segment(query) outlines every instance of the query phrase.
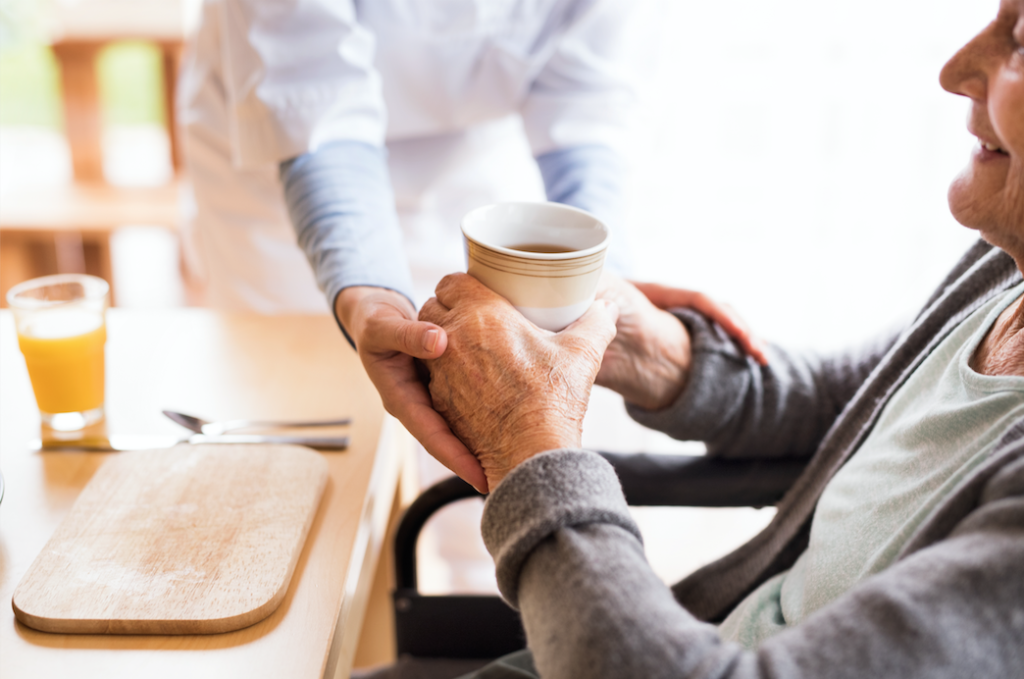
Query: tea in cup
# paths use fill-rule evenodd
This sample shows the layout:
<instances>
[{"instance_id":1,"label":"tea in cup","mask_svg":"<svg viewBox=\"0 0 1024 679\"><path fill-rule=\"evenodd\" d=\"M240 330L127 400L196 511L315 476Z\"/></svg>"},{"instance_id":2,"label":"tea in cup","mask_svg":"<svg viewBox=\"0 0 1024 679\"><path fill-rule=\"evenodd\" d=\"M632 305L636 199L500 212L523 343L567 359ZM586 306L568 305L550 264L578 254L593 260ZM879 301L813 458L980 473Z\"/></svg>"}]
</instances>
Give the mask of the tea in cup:
<instances>
[{"instance_id":1,"label":"tea in cup","mask_svg":"<svg viewBox=\"0 0 1024 679\"><path fill-rule=\"evenodd\" d=\"M556 203L509 202L490 205L473 210L462 219L462 229L467 247L468 273L492 290L505 298L530 321L542 328L556 332L563 329L584 314L594 301L609 241L609 228L594 216L582 210Z\"/></svg>"},{"instance_id":2,"label":"tea in cup","mask_svg":"<svg viewBox=\"0 0 1024 679\"><path fill-rule=\"evenodd\" d=\"M105 393L105 347L106 335L105 314L109 301L109 285L102 279L88 275L66 274L33 279L14 286L6 296L14 317L20 349L24 357L43 424L56 431L78 431L103 420Z\"/></svg>"}]
</instances>

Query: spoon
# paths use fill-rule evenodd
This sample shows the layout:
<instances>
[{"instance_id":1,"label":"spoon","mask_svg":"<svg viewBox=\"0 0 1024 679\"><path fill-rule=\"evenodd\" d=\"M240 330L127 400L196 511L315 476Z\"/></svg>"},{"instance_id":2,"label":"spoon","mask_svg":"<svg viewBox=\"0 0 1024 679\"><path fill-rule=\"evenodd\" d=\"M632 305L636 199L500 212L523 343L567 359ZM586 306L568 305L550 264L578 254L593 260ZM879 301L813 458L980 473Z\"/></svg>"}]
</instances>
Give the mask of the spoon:
<instances>
[{"instance_id":1,"label":"spoon","mask_svg":"<svg viewBox=\"0 0 1024 679\"><path fill-rule=\"evenodd\" d=\"M351 418L317 421L264 421L242 420L210 421L188 414L163 409L163 414L173 421L191 431L208 436L218 436L232 430L250 427L319 427L347 425L351 423Z\"/></svg>"}]
</instances>

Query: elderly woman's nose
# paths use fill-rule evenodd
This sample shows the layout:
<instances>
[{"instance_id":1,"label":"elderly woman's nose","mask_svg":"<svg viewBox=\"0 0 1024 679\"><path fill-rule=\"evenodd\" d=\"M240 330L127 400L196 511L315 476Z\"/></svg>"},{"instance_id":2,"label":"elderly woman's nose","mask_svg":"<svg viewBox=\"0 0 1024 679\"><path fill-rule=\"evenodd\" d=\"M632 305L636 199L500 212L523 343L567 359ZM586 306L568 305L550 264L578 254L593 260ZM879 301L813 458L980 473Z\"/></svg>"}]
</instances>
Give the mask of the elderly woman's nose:
<instances>
[{"instance_id":1,"label":"elderly woman's nose","mask_svg":"<svg viewBox=\"0 0 1024 679\"><path fill-rule=\"evenodd\" d=\"M990 25L959 50L945 65L940 73L940 84L946 91L975 99L984 99L987 87L987 75L985 69L985 56L990 49L993 25Z\"/></svg>"},{"instance_id":2,"label":"elderly woman's nose","mask_svg":"<svg viewBox=\"0 0 1024 679\"><path fill-rule=\"evenodd\" d=\"M985 88L984 74L976 67L976 60L972 52L973 42L965 46L948 61L940 72L940 84L946 91L976 99L983 98Z\"/></svg>"}]
</instances>

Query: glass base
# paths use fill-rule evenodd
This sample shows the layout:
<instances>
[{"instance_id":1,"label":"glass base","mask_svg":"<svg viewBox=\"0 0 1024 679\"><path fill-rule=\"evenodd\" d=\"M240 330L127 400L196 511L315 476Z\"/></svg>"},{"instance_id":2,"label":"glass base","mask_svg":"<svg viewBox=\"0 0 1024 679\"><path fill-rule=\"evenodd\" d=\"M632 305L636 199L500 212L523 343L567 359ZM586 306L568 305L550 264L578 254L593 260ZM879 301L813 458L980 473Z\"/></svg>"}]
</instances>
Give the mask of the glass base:
<instances>
[{"instance_id":1,"label":"glass base","mask_svg":"<svg viewBox=\"0 0 1024 679\"><path fill-rule=\"evenodd\" d=\"M51 414L40 411L40 416L43 424L56 432L65 432L76 433L104 419L104 409L102 406L91 410Z\"/></svg>"}]
</instances>

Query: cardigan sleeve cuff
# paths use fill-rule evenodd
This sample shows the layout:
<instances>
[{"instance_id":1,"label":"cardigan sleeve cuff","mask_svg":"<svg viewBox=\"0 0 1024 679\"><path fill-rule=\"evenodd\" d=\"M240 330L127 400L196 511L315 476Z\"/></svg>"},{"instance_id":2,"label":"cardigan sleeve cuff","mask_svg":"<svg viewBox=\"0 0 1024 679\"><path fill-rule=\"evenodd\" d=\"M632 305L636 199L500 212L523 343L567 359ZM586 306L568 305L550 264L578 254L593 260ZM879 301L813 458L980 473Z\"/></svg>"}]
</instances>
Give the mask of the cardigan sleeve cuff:
<instances>
[{"instance_id":1,"label":"cardigan sleeve cuff","mask_svg":"<svg viewBox=\"0 0 1024 679\"><path fill-rule=\"evenodd\" d=\"M518 607L518 586L520 574L530 555L539 544L559 529L585 524L602 523L620 526L642 540L640 531L631 516L613 467L596 453L572 449L561 449L541 454L522 463L508 475L488 497L483 515L482 528L484 542L495 561L499 590L512 607Z\"/></svg>"},{"instance_id":2,"label":"cardigan sleeve cuff","mask_svg":"<svg viewBox=\"0 0 1024 679\"><path fill-rule=\"evenodd\" d=\"M692 357L687 385L673 403L662 410L650 411L629 403L625 404L628 414L637 422L647 427L667 434L679 440L706 441L715 439L735 414L731 409L739 402L733 397L748 387L751 369L757 364L718 326L702 315L689 309L676 309L671 311L685 325L690 336Z\"/></svg>"}]
</instances>

